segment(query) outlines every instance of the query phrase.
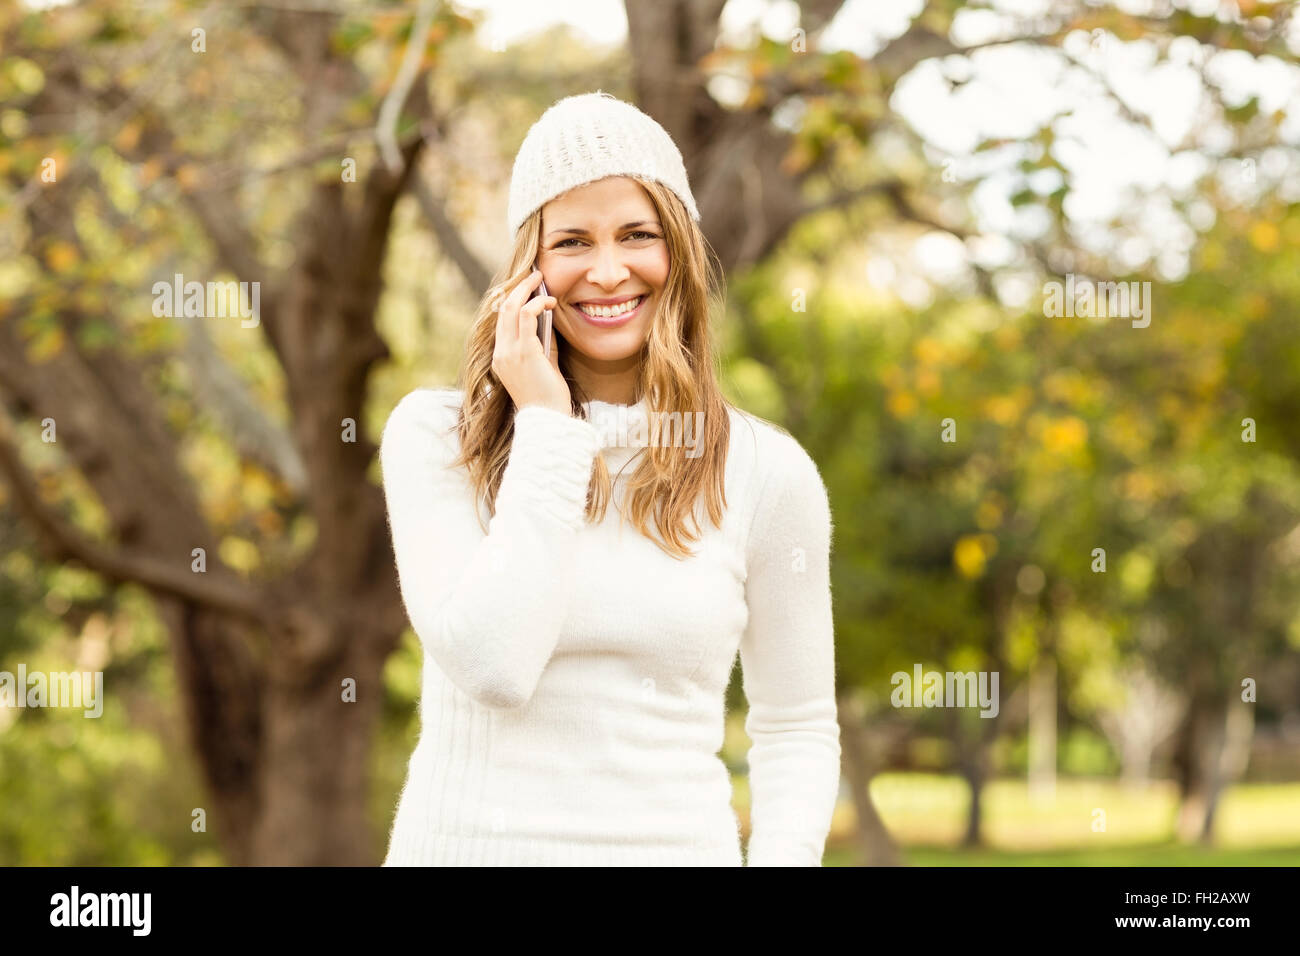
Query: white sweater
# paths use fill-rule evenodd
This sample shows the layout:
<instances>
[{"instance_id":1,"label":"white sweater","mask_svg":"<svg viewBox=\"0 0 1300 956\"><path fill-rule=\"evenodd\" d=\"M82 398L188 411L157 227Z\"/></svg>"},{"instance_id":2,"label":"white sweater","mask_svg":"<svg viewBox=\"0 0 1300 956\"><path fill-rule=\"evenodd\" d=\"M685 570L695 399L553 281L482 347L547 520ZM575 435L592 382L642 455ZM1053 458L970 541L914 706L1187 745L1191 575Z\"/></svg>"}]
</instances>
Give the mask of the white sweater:
<instances>
[{"instance_id":1,"label":"white sweater","mask_svg":"<svg viewBox=\"0 0 1300 956\"><path fill-rule=\"evenodd\" d=\"M752 829L746 864L819 866L837 795L840 772L829 560L832 527L827 494L815 463L793 437L733 408L725 478L728 504L720 531L698 504L704 536L691 560L675 560L618 515L625 480L618 481L603 523L584 521L586 493L595 455L604 454L612 477L647 445L649 406L588 402L586 421L533 405L516 412L514 441L486 536L477 522L467 471L445 468L459 449L455 426L461 391L419 389L398 403L383 432L380 457L401 595L424 654L419 736L396 811L385 865L741 865L739 823L732 809L730 775L719 755L724 736L724 692L738 650L747 700Z\"/></svg>"}]
</instances>

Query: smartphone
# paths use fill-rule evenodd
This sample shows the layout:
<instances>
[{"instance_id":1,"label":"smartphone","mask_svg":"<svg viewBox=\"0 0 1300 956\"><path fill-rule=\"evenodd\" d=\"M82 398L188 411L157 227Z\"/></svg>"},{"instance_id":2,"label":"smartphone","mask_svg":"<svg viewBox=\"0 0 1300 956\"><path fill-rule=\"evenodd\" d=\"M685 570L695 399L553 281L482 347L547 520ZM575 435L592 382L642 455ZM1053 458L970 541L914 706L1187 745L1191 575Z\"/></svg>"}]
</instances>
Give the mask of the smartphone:
<instances>
[{"instance_id":1,"label":"smartphone","mask_svg":"<svg viewBox=\"0 0 1300 956\"><path fill-rule=\"evenodd\" d=\"M553 332L553 313L551 309L545 309L538 317L537 332L547 358L549 359L551 355ZM549 295L543 279L530 297L530 300L538 296L545 297ZM537 268L536 261L533 268Z\"/></svg>"}]
</instances>

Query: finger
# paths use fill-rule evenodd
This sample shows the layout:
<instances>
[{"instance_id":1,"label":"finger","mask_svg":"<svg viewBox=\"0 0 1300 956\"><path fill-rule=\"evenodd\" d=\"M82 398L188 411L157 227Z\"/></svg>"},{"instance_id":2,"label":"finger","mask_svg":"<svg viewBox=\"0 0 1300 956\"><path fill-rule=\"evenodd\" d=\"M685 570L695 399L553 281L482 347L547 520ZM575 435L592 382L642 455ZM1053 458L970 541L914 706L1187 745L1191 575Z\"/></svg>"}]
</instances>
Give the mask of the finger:
<instances>
[{"instance_id":1,"label":"finger","mask_svg":"<svg viewBox=\"0 0 1300 956\"><path fill-rule=\"evenodd\" d=\"M498 300L496 338L497 342L507 347L517 344L519 338L518 311L526 302L532 288L541 282L541 272L532 272L507 292L502 293Z\"/></svg>"},{"instance_id":2,"label":"finger","mask_svg":"<svg viewBox=\"0 0 1300 956\"><path fill-rule=\"evenodd\" d=\"M499 318L504 323L511 323L505 332L502 341L509 344L518 345L522 318L520 312L532 294L532 290L543 280L540 271L534 270L522 280L504 297Z\"/></svg>"},{"instance_id":3,"label":"finger","mask_svg":"<svg viewBox=\"0 0 1300 956\"><path fill-rule=\"evenodd\" d=\"M516 285L509 295L507 300L512 311L519 309L527 302L533 291L541 282L543 278L542 273L538 270L534 270Z\"/></svg>"},{"instance_id":4,"label":"finger","mask_svg":"<svg viewBox=\"0 0 1300 956\"><path fill-rule=\"evenodd\" d=\"M540 297L527 301L520 310L517 330L521 342L527 336L538 339L539 316L547 308L553 309L557 302L554 296Z\"/></svg>"},{"instance_id":5,"label":"finger","mask_svg":"<svg viewBox=\"0 0 1300 956\"><path fill-rule=\"evenodd\" d=\"M495 343L500 346L508 345L513 340L511 334L511 325L507 319L509 312L507 305L508 296L503 293L498 297L497 304L495 339Z\"/></svg>"}]
</instances>

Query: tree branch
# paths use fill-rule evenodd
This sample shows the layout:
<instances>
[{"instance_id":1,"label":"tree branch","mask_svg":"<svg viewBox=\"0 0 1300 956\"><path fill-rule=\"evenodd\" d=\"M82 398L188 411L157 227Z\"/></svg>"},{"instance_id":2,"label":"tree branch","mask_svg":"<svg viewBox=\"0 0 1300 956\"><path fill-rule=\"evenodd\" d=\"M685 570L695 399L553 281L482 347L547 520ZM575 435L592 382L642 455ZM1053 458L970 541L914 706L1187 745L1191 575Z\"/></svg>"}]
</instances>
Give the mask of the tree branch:
<instances>
[{"instance_id":1,"label":"tree branch","mask_svg":"<svg viewBox=\"0 0 1300 956\"><path fill-rule=\"evenodd\" d=\"M437 0L421 0L419 5L398 72L393 84L381 105L376 126L380 153L391 174L398 174L401 170L401 157L396 138L396 129L401 110L405 104L418 74L428 37Z\"/></svg>"},{"instance_id":2,"label":"tree branch","mask_svg":"<svg viewBox=\"0 0 1300 956\"><path fill-rule=\"evenodd\" d=\"M186 315L180 309L176 319L185 327L184 358L194 375L195 397L198 405L212 413L229 435L232 443L241 456L278 475L293 492L300 494L306 490L307 476L302 459L287 430L272 420L254 401L243 379L234 371L217 350L206 330L204 320Z\"/></svg>"},{"instance_id":3,"label":"tree branch","mask_svg":"<svg viewBox=\"0 0 1300 956\"><path fill-rule=\"evenodd\" d=\"M12 440L12 424L8 413L0 415L0 471L5 475L20 509L38 532L39 539L52 560L76 560L115 583L138 583L154 591L260 621L266 612L248 585L225 576L223 571L202 574L187 570L180 557L174 564L123 548L110 549L88 539L43 501L37 484L28 473Z\"/></svg>"}]
</instances>

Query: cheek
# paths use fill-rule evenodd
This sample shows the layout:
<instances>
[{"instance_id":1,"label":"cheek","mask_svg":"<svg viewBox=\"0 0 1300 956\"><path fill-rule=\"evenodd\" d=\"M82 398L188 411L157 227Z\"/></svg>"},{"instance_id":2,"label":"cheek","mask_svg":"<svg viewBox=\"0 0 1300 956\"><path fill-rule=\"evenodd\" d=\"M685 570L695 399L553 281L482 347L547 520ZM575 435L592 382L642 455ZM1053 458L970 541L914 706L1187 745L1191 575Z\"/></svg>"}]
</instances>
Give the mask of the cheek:
<instances>
[{"instance_id":1,"label":"cheek","mask_svg":"<svg viewBox=\"0 0 1300 956\"><path fill-rule=\"evenodd\" d=\"M640 272L647 282L654 286L656 290L661 290L666 283L669 272L669 263L666 248L647 260Z\"/></svg>"},{"instance_id":2,"label":"cheek","mask_svg":"<svg viewBox=\"0 0 1300 956\"><path fill-rule=\"evenodd\" d=\"M550 276L547 282L549 293L562 301L566 300L572 291L576 288L582 277L581 269L567 268L561 265L550 267Z\"/></svg>"}]
</instances>

